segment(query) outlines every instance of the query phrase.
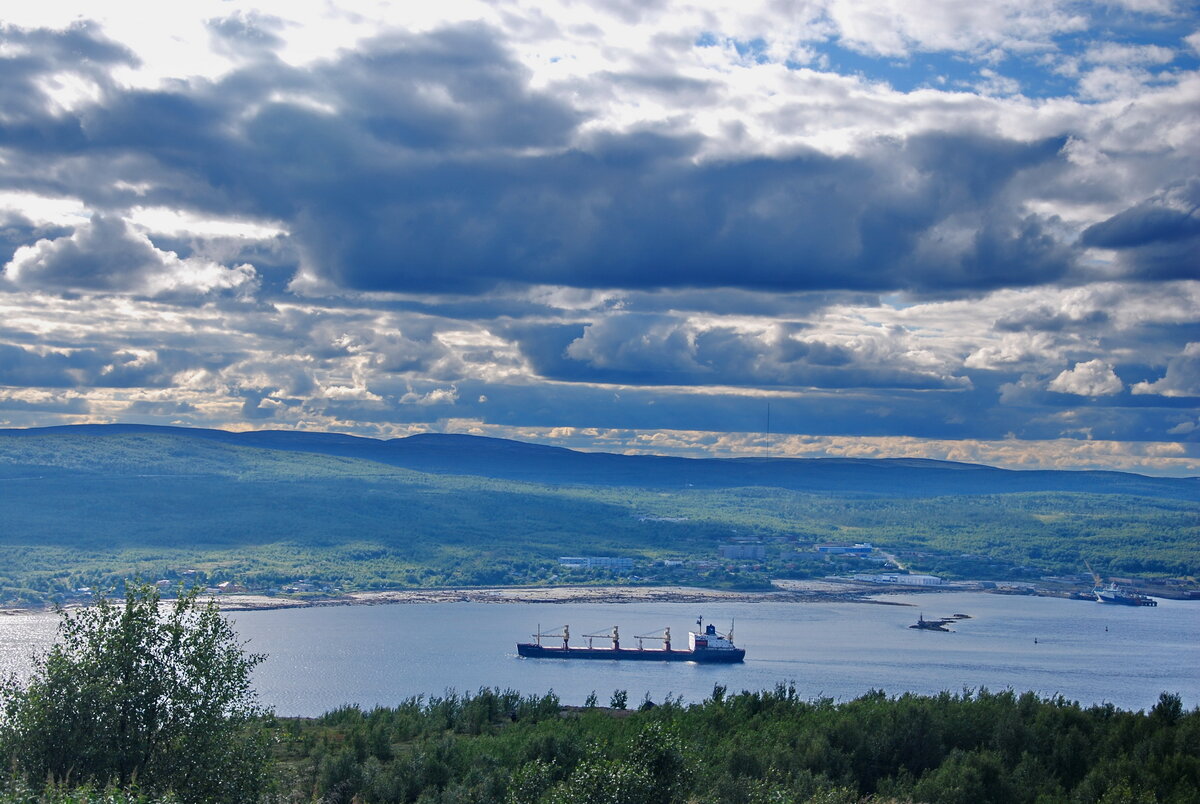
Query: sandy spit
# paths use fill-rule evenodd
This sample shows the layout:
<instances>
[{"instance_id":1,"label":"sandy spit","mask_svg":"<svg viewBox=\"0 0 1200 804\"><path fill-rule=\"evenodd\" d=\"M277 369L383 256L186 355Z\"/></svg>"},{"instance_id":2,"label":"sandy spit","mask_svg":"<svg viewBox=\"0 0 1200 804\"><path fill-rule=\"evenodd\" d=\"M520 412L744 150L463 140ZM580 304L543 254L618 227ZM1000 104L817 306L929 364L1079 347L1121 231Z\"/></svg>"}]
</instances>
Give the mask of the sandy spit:
<instances>
[{"instance_id":1,"label":"sandy spit","mask_svg":"<svg viewBox=\"0 0 1200 804\"><path fill-rule=\"evenodd\" d=\"M214 599L224 612L325 606L407 604L463 602L506 604L551 603L718 602L819 602L838 601L896 605L868 598L883 591L865 584L818 581L790 582L771 591L738 591L707 589L695 587L584 586L417 589L350 593L336 597L303 600L246 594L222 596Z\"/></svg>"},{"instance_id":2,"label":"sandy spit","mask_svg":"<svg viewBox=\"0 0 1200 804\"><path fill-rule=\"evenodd\" d=\"M874 595L897 592L895 588L882 589L877 585L831 579L775 581L773 591L742 591L673 586L569 586L415 589L355 592L337 596L301 599L287 597L250 594L217 595L210 598L224 611L249 611L333 606L411 604L463 602L507 604L548 603L624 603L647 602L701 603L714 602L856 602L880 605L911 605L873 599ZM52 611L51 607L0 609L0 616L43 615ZM65 608L73 609L86 604L70 602ZM934 591L908 588L902 591Z\"/></svg>"}]
</instances>

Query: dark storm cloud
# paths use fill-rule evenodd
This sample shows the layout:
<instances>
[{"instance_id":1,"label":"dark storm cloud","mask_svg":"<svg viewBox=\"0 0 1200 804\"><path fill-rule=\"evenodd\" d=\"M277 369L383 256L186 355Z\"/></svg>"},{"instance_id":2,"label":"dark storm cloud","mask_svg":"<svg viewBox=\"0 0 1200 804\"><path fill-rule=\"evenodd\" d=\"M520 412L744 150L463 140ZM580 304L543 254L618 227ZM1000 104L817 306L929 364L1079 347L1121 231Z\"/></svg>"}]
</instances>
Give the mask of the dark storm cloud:
<instances>
[{"instance_id":1,"label":"dark storm cloud","mask_svg":"<svg viewBox=\"0 0 1200 804\"><path fill-rule=\"evenodd\" d=\"M1084 230L1080 240L1085 246L1117 250L1133 277L1151 279L1194 279L1200 276L1200 179L1193 179L1170 188L1160 196L1140 203Z\"/></svg>"},{"instance_id":2,"label":"dark storm cloud","mask_svg":"<svg viewBox=\"0 0 1200 804\"><path fill-rule=\"evenodd\" d=\"M1072 257L1047 234L1040 219L1015 217L1002 200L1003 185L1019 170L1056 158L1057 143L1020 145L967 138L939 139L941 149L992 165L988 170L964 171L931 159L926 142L883 143L863 158L802 157L697 166L674 155L648 154L624 139L604 144L616 153L572 151L540 157L502 157L409 171L390 188L374 180L361 186L349 204L306 213L300 236L313 262L341 285L366 290L443 291L484 287L503 280L602 288L737 287L767 290L933 288L983 288L1034 284L1066 275ZM945 247L938 239L937 226L956 225L965 215L972 232L964 246ZM898 171L917 169L917 180L901 181ZM616 151L616 145L631 145L628 153Z\"/></svg>"},{"instance_id":3,"label":"dark storm cloud","mask_svg":"<svg viewBox=\"0 0 1200 804\"><path fill-rule=\"evenodd\" d=\"M1046 219L1022 214L1009 188L1024 172L1060 164L1060 139L1026 143L966 134L919 135L903 140L882 140L855 156L833 157L817 153L696 163L697 139L644 132L578 135L582 116L563 101L528 87L528 74L500 47L494 31L479 24L422 34L381 37L312 70L297 70L269 57L214 84L180 82L157 91L109 91L105 104L80 111L76 119L48 119L27 108L28 124L0 125L0 142L42 155L51 166L68 156L99 162L119 157L157 181L153 197L193 208L283 219L310 270L346 289L417 292L477 292L507 282L606 288L744 288L762 290L959 290L1031 285L1070 274L1074 255L1050 236ZM68 189L94 201L111 200L111 191L74 184ZM330 114L272 94L292 92L335 110Z\"/></svg>"},{"instance_id":4,"label":"dark storm cloud","mask_svg":"<svg viewBox=\"0 0 1200 804\"><path fill-rule=\"evenodd\" d=\"M42 354L13 345L0 344L0 386L71 387L77 384L77 379L71 372L90 362L94 367L94 361L82 361L76 356L54 352Z\"/></svg>"}]
</instances>

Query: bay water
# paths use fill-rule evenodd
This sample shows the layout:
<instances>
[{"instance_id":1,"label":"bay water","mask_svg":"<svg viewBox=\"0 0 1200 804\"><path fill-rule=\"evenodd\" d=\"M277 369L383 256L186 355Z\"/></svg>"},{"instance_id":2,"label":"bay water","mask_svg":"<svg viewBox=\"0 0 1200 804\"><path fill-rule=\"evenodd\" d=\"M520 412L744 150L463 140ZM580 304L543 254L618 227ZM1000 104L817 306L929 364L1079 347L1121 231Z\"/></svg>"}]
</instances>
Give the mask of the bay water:
<instances>
[{"instance_id":1,"label":"bay water","mask_svg":"<svg viewBox=\"0 0 1200 804\"><path fill-rule=\"evenodd\" d=\"M879 688L892 695L908 692L926 694L983 687L1058 695L1087 704L1111 703L1125 709L1147 709L1163 691L1181 694L1187 708L1200 705L1200 603L1163 600L1157 608L1122 607L1062 599L970 593L879 595L878 601L894 604L741 602L731 603L509 604L451 603L324 607L229 613L248 650L269 656L255 671L254 683L262 702L281 715L316 715L344 704L394 705L407 698L500 687L537 695L553 690L565 704L582 704L591 691L606 705L615 690L626 690L630 706L671 696L689 703L705 699L718 684L733 692L794 684L800 697L849 699ZM582 635L621 626L622 647L637 647L635 636L671 626L675 648L686 647L686 635L700 615L724 632L733 620L735 641L748 652L744 665L526 659L516 656L515 643L570 624L574 645L587 644ZM45 650L53 640L56 616L39 614L0 618L0 672L27 675L33 650ZM911 629L919 614L938 619L960 612L971 617L951 624L952 634ZM645 649L661 648L661 642L646 639Z\"/></svg>"}]
</instances>

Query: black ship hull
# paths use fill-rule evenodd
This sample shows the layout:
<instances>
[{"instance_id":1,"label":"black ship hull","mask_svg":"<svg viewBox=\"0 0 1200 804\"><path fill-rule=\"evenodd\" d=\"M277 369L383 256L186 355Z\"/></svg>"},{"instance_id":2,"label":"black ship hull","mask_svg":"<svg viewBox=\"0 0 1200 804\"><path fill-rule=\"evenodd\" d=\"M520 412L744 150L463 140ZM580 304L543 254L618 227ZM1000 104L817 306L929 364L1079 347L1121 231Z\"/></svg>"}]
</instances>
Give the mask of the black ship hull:
<instances>
[{"instance_id":1,"label":"black ship hull","mask_svg":"<svg viewBox=\"0 0 1200 804\"><path fill-rule=\"evenodd\" d=\"M597 660L667 661L709 663L736 663L744 661L745 653L744 649L700 650L693 651L677 650L644 650L634 649L545 647L530 643L517 643L517 651L520 656L530 658L582 659Z\"/></svg>"},{"instance_id":2,"label":"black ship hull","mask_svg":"<svg viewBox=\"0 0 1200 804\"><path fill-rule=\"evenodd\" d=\"M1120 595L1107 595L1097 594L1095 597L1098 602L1111 605L1138 606L1157 607L1157 602L1150 598L1144 596L1124 594Z\"/></svg>"}]
</instances>

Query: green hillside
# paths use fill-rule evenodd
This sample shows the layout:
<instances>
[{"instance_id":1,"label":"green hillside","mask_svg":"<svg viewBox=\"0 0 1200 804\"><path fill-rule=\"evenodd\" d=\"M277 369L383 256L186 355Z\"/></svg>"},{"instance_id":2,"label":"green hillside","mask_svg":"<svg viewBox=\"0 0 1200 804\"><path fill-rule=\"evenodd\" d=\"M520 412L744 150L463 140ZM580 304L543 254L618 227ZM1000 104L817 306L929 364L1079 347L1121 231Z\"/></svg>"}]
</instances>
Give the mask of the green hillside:
<instances>
[{"instance_id":1,"label":"green hillside","mask_svg":"<svg viewBox=\"0 0 1200 804\"><path fill-rule=\"evenodd\" d=\"M130 576L218 582L231 579L255 590L277 589L304 579L319 590L606 581L687 583L763 589L773 577L805 577L856 567L829 563L810 550L814 541L868 541L901 555L910 567L960 577L1020 577L1079 572L1086 557L1104 574L1185 577L1200 574L1200 504L1188 500L1061 492L885 498L773 488L673 489L533 483L483 477L421 473L369 460L242 446L170 432L95 434L57 433L0 439L0 474L5 492L0 500L0 601L33 603L70 595L82 587L109 587ZM622 574L566 570L557 564L559 555L629 555L635 568ZM753 561L721 560L718 548L736 537L761 539L767 555Z\"/></svg>"}]
</instances>

